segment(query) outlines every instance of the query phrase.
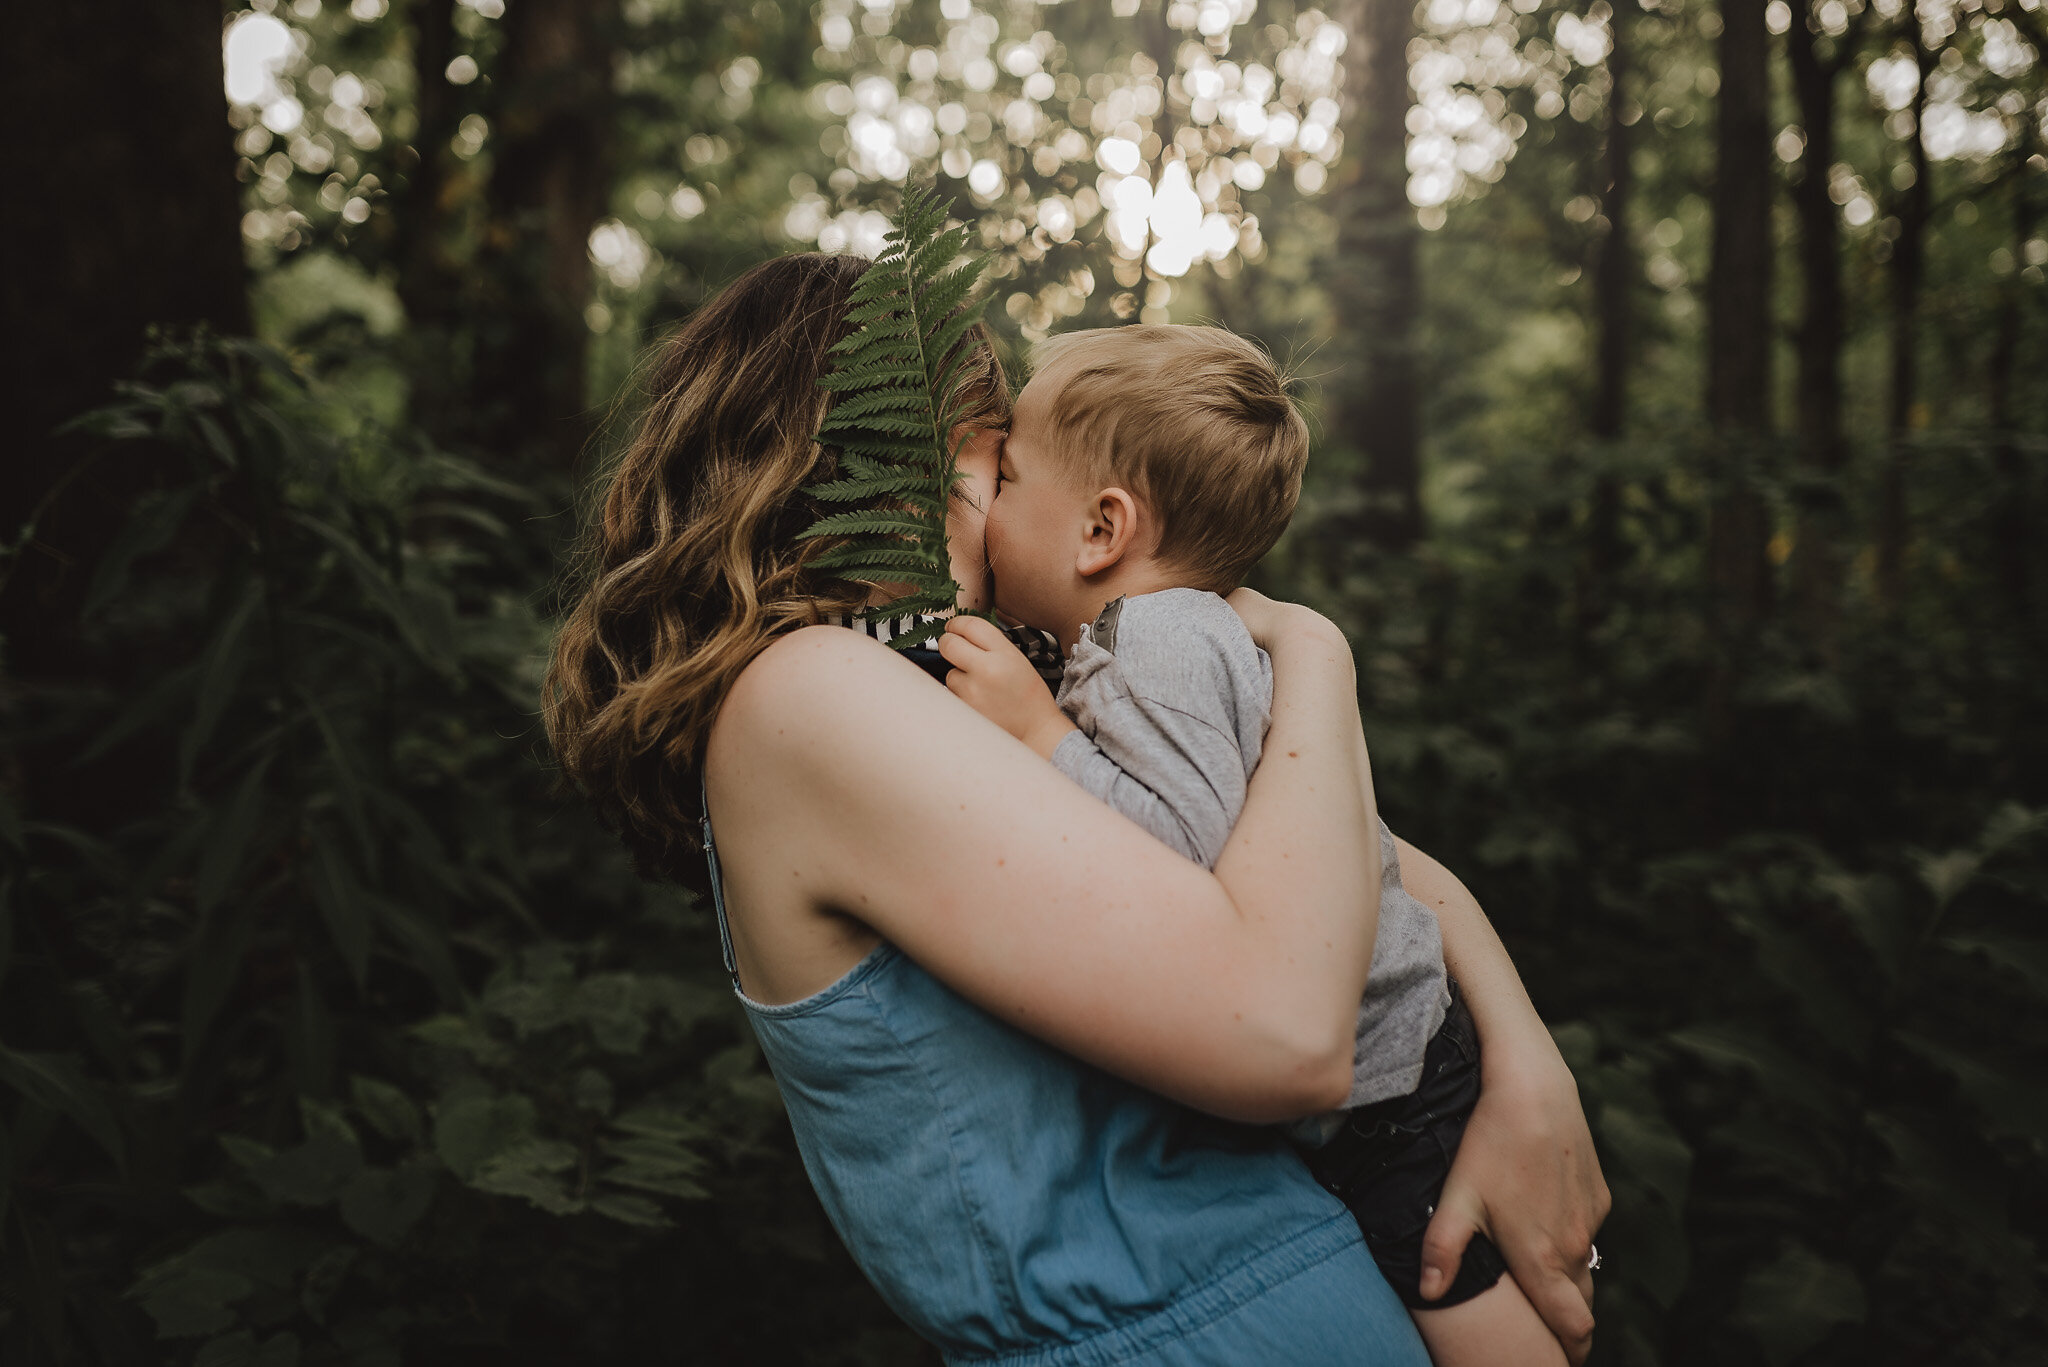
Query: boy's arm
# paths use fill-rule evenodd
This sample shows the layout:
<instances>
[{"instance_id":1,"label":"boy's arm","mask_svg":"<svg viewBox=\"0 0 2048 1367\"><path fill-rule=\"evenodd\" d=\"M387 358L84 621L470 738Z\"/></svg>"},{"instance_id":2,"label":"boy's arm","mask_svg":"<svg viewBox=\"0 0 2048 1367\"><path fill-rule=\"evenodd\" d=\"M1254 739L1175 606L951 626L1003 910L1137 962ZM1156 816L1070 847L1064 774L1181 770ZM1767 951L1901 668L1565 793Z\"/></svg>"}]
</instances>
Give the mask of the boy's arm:
<instances>
[{"instance_id":1,"label":"boy's arm","mask_svg":"<svg viewBox=\"0 0 2048 1367\"><path fill-rule=\"evenodd\" d=\"M953 669L946 679L950 690L1056 766L1080 786L1188 858L1212 868L1242 810L1247 790L1243 756L1234 739L1209 720L1149 699L1118 696L1091 702L1098 738L1111 738L1117 759L1079 730L1047 695L1034 670L1008 639L979 619L957 617L939 646Z\"/></svg>"},{"instance_id":2,"label":"boy's arm","mask_svg":"<svg viewBox=\"0 0 2048 1367\"><path fill-rule=\"evenodd\" d=\"M1245 789L1241 755L1234 741L1202 720L1136 699L1122 698L1099 710L1098 734L1115 733L1122 751L1158 759L1144 778L1120 765L1078 729L1067 732L1050 757L1053 764L1080 786L1178 852L1208 868L1213 866L1243 805ZM1221 778L1227 791L1220 794L1212 780Z\"/></svg>"},{"instance_id":3,"label":"boy's arm","mask_svg":"<svg viewBox=\"0 0 2048 1367\"><path fill-rule=\"evenodd\" d=\"M951 668L945 678L946 687L985 718L993 722L1049 761L1067 735L1077 731L1072 722L1060 709L1032 664L1009 637L986 619L962 615L953 619L935 644Z\"/></svg>"}]
</instances>

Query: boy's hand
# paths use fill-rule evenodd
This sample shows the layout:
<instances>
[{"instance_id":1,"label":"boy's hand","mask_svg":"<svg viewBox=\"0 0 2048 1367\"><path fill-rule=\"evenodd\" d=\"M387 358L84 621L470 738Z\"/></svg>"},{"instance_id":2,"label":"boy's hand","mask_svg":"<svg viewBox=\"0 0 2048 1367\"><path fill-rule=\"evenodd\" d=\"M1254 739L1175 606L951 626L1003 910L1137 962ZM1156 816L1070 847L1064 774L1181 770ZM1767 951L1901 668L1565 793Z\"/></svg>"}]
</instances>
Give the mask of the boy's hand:
<instances>
[{"instance_id":1,"label":"boy's hand","mask_svg":"<svg viewBox=\"0 0 2048 1367\"><path fill-rule=\"evenodd\" d=\"M979 712L1048 760L1065 735L1076 729L1056 704L1042 679L1017 646L993 624L979 617L955 616L937 642L940 653L953 667L945 679L948 688Z\"/></svg>"}]
</instances>

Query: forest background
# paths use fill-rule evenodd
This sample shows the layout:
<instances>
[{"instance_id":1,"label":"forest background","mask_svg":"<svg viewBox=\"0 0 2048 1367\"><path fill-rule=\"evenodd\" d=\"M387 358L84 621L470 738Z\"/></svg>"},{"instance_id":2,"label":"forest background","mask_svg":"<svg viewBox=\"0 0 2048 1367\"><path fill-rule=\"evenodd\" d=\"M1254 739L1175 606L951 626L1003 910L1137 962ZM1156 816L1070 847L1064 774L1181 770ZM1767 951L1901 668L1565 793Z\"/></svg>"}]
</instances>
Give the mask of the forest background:
<instances>
[{"instance_id":1,"label":"forest background","mask_svg":"<svg viewBox=\"0 0 2048 1367\"><path fill-rule=\"evenodd\" d=\"M933 179L996 256L993 316L1014 361L1049 331L1136 319L1216 320L1261 339L1299 372L1318 438L1302 513L1255 583L1327 611L1352 634L1381 801L1393 826L1464 875L1496 920L1580 1081L1615 1196L1599 1282L1601 1364L1999 1364L2048 1362L2048 705L2048 486L2048 11L2039 0L1349 0L905 0L132 0L13 7L3 57L8 458L0 464L0 726L0 1361L31 1364L934 1363L872 1295L821 1218L695 898L643 882L548 767L537 679L576 503L633 413L635 355L748 264L791 249L872 250L902 185Z\"/></svg>"}]
</instances>

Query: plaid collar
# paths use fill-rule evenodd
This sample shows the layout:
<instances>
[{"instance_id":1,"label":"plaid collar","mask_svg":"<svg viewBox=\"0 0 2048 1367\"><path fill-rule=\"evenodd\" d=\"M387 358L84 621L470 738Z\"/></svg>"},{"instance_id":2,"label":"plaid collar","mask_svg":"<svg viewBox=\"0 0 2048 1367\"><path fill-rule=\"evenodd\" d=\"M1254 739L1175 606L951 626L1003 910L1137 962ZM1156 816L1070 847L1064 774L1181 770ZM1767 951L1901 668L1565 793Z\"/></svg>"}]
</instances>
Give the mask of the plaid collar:
<instances>
[{"instance_id":1,"label":"plaid collar","mask_svg":"<svg viewBox=\"0 0 2048 1367\"><path fill-rule=\"evenodd\" d=\"M1056 637L1027 626L1002 626L1003 634L1015 644L1050 688L1056 691L1063 675L1064 658ZM848 626L885 644L918 626L945 619L935 614L907 614L889 618L834 613L826 617L827 624Z\"/></svg>"}]
</instances>

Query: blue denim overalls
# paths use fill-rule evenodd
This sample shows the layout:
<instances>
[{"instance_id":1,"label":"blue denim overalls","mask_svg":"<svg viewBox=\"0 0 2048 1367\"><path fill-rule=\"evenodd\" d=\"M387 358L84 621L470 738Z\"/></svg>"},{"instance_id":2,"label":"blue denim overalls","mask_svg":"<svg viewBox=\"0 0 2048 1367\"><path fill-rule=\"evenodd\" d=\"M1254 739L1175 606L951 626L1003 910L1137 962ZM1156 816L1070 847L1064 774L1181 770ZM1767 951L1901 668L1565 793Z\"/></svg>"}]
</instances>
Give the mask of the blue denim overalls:
<instances>
[{"instance_id":1,"label":"blue denim overalls","mask_svg":"<svg viewBox=\"0 0 2048 1367\"><path fill-rule=\"evenodd\" d=\"M763 1005L743 994L734 962L707 806L702 828L726 967L778 1084L809 1176L835 1229L885 1301L952 1364L1032 1367L1429 1367L1409 1317L1376 1268L1348 1211L1314 1181L1276 1130L1212 1119L1106 1074L1000 1022L955 994L886 942L822 992L789 1004Z\"/></svg>"}]
</instances>

